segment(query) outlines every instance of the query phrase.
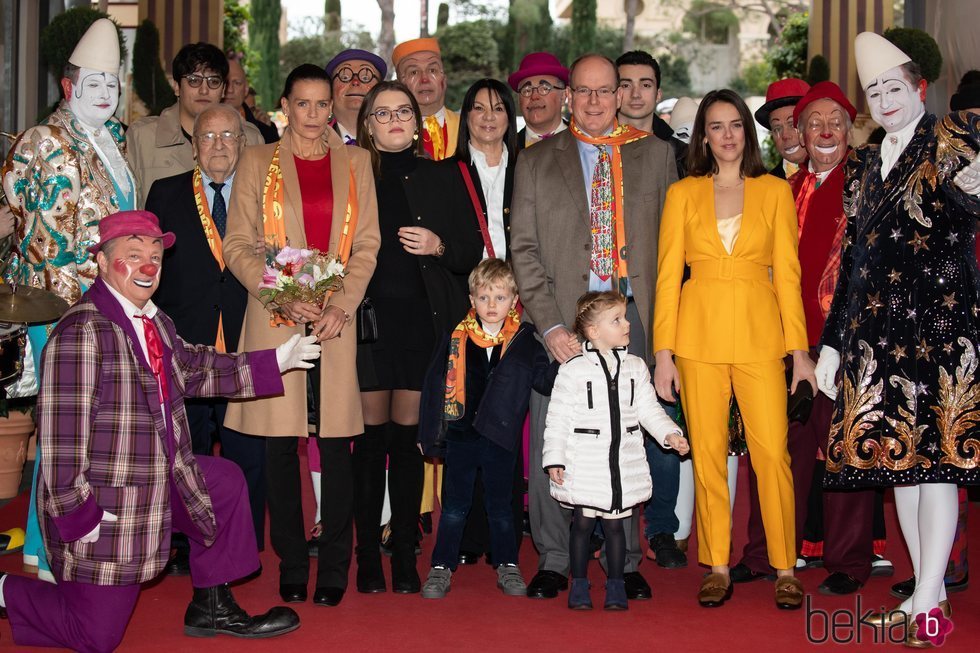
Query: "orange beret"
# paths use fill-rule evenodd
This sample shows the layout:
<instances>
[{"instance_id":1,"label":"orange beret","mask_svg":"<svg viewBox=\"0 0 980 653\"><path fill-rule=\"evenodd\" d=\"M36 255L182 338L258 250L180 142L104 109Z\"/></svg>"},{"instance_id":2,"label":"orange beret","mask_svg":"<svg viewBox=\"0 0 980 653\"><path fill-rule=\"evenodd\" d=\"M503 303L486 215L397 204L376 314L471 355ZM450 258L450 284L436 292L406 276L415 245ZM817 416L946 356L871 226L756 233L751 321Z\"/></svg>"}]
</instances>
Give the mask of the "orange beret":
<instances>
[{"instance_id":1,"label":"orange beret","mask_svg":"<svg viewBox=\"0 0 980 653\"><path fill-rule=\"evenodd\" d=\"M441 56L440 48L436 38L420 38L412 40L406 41L397 45L394 49L392 55L392 63L397 67L400 61L407 56L421 52L433 52Z\"/></svg>"}]
</instances>

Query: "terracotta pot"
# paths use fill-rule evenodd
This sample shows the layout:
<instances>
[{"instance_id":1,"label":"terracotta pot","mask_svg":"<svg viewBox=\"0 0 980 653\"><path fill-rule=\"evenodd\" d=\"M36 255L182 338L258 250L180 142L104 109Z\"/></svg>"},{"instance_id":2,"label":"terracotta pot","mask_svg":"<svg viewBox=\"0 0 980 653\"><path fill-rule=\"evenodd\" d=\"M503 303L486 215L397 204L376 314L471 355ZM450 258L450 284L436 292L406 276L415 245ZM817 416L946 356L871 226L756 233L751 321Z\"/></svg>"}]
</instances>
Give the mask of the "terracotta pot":
<instances>
[{"instance_id":1,"label":"terracotta pot","mask_svg":"<svg viewBox=\"0 0 980 653\"><path fill-rule=\"evenodd\" d=\"M8 499L17 496L21 481L22 474L27 454L28 441L34 430L34 423L30 415L15 411L11 411L7 418L0 418L0 499Z\"/></svg>"}]
</instances>

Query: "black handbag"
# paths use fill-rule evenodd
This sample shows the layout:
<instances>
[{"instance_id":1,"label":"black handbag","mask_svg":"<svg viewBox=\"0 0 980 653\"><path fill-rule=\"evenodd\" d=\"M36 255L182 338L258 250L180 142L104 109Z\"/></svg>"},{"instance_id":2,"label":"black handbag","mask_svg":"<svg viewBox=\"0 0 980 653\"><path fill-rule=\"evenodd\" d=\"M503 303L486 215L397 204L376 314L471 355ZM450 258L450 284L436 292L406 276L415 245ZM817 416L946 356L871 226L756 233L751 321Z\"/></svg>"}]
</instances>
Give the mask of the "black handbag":
<instances>
[{"instance_id":1,"label":"black handbag","mask_svg":"<svg viewBox=\"0 0 980 653\"><path fill-rule=\"evenodd\" d=\"M368 344L375 343L379 338L376 312L370 299L365 297L357 308L356 315L357 339L358 344Z\"/></svg>"},{"instance_id":2,"label":"black handbag","mask_svg":"<svg viewBox=\"0 0 980 653\"><path fill-rule=\"evenodd\" d=\"M814 397L814 390L808 381L801 380L794 393L790 394L789 391L792 381L792 366L791 362L786 367L786 380L788 397L787 404L787 416L789 422L797 422L804 424L808 421L812 408Z\"/></svg>"}]
</instances>

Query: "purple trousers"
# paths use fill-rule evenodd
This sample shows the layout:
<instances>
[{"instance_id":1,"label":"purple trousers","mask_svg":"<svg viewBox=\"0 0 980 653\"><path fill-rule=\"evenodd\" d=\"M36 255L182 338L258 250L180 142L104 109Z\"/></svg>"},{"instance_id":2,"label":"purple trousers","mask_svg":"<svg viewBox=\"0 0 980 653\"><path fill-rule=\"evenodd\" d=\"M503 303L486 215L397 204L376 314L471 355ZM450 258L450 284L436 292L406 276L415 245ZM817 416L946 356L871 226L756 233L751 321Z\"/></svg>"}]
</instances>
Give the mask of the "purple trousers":
<instances>
[{"instance_id":1,"label":"purple trousers","mask_svg":"<svg viewBox=\"0 0 980 653\"><path fill-rule=\"evenodd\" d=\"M61 647L83 652L100 653L114 650L121 642L138 597L140 585L104 586L60 580L56 585L28 577L8 576L3 585L3 594L15 643L25 646ZM190 562L192 582L195 587L204 588L231 582L251 573L260 567L247 489L241 470L233 462L210 456L195 456L202 472L216 518L217 528L215 542L208 548L171 487L171 504L173 527L187 535L190 542Z\"/></svg>"},{"instance_id":2,"label":"purple trousers","mask_svg":"<svg viewBox=\"0 0 980 653\"><path fill-rule=\"evenodd\" d=\"M875 493L874 489L844 491L823 491L824 529L824 565L828 573L840 572L848 574L864 584L870 576L873 551L873 538L872 531ZM807 515L807 505L818 448L826 454L834 403L819 391L814 398L811 415L806 424L790 422L788 434L788 444L795 495L796 545L799 553ZM756 573L773 573L768 561L766 540L758 498L756 476L749 466L749 493L750 511L748 523L748 541L743 551L742 563Z\"/></svg>"}]
</instances>

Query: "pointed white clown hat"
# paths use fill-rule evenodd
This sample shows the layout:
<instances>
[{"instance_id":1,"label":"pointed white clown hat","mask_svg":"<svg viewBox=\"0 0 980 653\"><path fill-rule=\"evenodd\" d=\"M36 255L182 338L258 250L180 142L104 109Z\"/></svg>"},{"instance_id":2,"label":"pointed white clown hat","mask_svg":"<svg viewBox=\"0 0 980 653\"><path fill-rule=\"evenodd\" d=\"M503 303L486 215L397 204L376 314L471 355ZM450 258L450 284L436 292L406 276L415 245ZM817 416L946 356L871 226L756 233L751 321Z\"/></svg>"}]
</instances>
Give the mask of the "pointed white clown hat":
<instances>
[{"instance_id":1,"label":"pointed white clown hat","mask_svg":"<svg viewBox=\"0 0 980 653\"><path fill-rule=\"evenodd\" d=\"M118 75L121 62L120 48L117 29L114 23L110 19L102 18L97 20L89 27L76 46L68 62L76 66L110 74Z\"/></svg>"},{"instance_id":2,"label":"pointed white clown hat","mask_svg":"<svg viewBox=\"0 0 980 653\"><path fill-rule=\"evenodd\" d=\"M855 39L855 54L857 69L862 88L866 89L876 77L889 70L911 61L908 55L892 43L882 36L873 32L861 32Z\"/></svg>"}]
</instances>

